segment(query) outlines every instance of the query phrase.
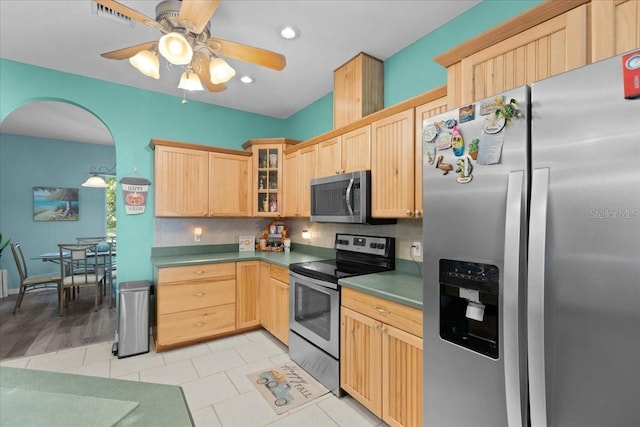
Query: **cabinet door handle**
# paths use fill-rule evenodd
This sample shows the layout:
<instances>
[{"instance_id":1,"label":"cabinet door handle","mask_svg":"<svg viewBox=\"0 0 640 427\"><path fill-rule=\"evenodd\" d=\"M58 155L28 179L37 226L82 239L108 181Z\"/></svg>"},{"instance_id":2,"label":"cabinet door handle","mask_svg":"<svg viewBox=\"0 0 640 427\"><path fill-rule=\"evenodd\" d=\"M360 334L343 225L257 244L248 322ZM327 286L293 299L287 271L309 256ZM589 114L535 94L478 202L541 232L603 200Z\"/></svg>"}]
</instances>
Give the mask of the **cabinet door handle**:
<instances>
[{"instance_id":1,"label":"cabinet door handle","mask_svg":"<svg viewBox=\"0 0 640 427\"><path fill-rule=\"evenodd\" d=\"M420 217L421 215L421 211L419 210L415 210L414 212L414 216L416 217Z\"/></svg>"},{"instance_id":2,"label":"cabinet door handle","mask_svg":"<svg viewBox=\"0 0 640 427\"><path fill-rule=\"evenodd\" d=\"M378 324L376 323L374 323L372 327L375 331L376 330L378 329Z\"/></svg>"},{"instance_id":3,"label":"cabinet door handle","mask_svg":"<svg viewBox=\"0 0 640 427\"><path fill-rule=\"evenodd\" d=\"M192 326L199 327L204 326L205 324L205 322L198 322L196 323Z\"/></svg>"},{"instance_id":4,"label":"cabinet door handle","mask_svg":"<svg viewBox=\"0 0 640 427\"><path fill-rule=\"evenodd\" d=\"M377 306L376 305L375 310L382 314L390 314L390 311Z\"/></svg>"},{"instance_id":5,"label":"cabinet door handle","mask_svg":"<svg viewBox=\"0 0 640 427\"><path fill-rule=\"evenodd\" d=\"M198 271L194 271L193 274L200 275L205 273L205 271L203 270L196 270Z\"/></svg>"},{"instance_id":6,"label":"cabinet door handle","mask_svg":"<svg viewBox=\"0 0 640 427\"><path fill-rule=\"evenodd\" d=\"M201 297L206 295L206 294L202 292L199 292L194 294L192 295L196 297Z\"/></svg>"},{"instance_id":7,"label":"cabinet door handle","mask_svg":"<svg viewBox=\"0 0 640 427\"><path fill-rule=\"evenodd\" d=\"M382 333L386 333L387 332L387 328L383 326L381 329Z\"/></svg>"},{"instance_id":8,"label":"cabinet door handle","mask_svg":"<svg viewBox=\"0 0 640 427\"><path fill-rule=\"evenodd\" d=\"M413 216L413 212L411 210L407 210L406 213L407 216Z\"/></svg>"}]
</instances>

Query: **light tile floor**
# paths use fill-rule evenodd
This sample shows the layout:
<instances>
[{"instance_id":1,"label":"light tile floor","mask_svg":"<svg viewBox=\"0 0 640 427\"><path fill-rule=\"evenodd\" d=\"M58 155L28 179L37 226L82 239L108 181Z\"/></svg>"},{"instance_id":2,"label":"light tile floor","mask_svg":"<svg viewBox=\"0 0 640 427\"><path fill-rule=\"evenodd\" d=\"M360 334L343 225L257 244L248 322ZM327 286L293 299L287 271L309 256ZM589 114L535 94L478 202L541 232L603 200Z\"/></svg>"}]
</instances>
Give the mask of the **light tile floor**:
<instances>
[{"instance_id":1,"label":"light tile floor","mask_svg":"<svg viewBox=\"0 0 640 427\"><path fill-rule=\"evenodd\" d=\"M276 415L245 376L260 369L290 361L285 347L263 329L166 352L157 353L153 350L146 354L120 359L111 355L111 342L96 344L34 356L3 360L0 365L5 366L61 372L145 382L178 385L182 387L196 425L204 427L224 427L293 426L318 427L341 426L350 427L387 425L349 396L339 398L329 393L307 404L280 415Z\"/></svg>"}]
</instances>

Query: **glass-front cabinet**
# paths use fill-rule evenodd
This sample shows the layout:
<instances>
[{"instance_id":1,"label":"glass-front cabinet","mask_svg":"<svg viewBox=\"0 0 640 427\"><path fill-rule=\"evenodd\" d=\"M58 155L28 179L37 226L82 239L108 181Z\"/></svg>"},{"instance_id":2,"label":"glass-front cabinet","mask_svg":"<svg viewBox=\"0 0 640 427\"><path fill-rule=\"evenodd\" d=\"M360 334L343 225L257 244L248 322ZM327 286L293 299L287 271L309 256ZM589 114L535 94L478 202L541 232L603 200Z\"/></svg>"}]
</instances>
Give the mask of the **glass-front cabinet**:
<instances>
[{"instance_id":1,"label":"glass-front cabinet","mask_svg":"<svg viewBox=\"0 0 640 427\"><path fill-rule=\"evenodd\" d=\"M253 139L248 141L243 144L243 149L252 151L254 166L254 178L253 189L254 205L254 216L262 216L275 217L282 216L284 163L283 153L286 148L297 143L298 141L282 138L268 138L266 139Z\"/></svg>"}]
</instances>

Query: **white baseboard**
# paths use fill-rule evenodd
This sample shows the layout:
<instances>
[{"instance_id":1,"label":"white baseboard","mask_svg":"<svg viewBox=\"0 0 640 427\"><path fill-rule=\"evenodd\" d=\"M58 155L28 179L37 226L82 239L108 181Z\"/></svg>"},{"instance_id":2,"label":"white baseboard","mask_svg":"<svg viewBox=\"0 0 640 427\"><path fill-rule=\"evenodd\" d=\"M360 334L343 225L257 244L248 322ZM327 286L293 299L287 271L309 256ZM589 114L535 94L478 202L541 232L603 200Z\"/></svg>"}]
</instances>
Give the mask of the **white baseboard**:
<instances>
[{"instance_id":1,"label":"white baseboard","mask_svg":"<svg viewBox=\"0 0 640 427\"><path fill-rule=\"evenodd\" d=\"M8 296L8 291L7 289L8 285L7 270L3 269L4 270L0 270L0 298L4 298L4 297Z\"/></svg>"}]
</instances>

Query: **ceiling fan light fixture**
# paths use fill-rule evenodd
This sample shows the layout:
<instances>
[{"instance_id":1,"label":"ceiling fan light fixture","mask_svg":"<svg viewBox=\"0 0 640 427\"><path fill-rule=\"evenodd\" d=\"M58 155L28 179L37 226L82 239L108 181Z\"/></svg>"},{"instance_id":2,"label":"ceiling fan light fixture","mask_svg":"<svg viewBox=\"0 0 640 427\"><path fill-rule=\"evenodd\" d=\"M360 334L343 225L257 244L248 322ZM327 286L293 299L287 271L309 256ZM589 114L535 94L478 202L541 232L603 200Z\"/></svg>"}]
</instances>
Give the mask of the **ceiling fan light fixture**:
<instances>
[{"instance_id":1,"label":"ceiling fan light fixture","mask_svg":"<svg viewBox=\"0 0 640 427\"><path fill-rule=\"evenodd\" d=\"M158 48L163 57L172 64L177 65L185 65L191 62L193 55L193 48L187 40L184 35L176 32L171 32L164 35L160 38Z\"/></svg>"},{"instance_id":2,"label":"ceiling fan light fixture","mask_svg":"<svg viewBox=\"0 0 640 427\"><path fill-rule=\"evenodd\" d=\"M142 50L132 57L128 59L130 63L143 74L147 76L155 79L159 79L159 59L157 55L149 50Z\"/></svg>"},{"instance_id":3,"label":"ceiling fan light fixture","mask_svg":"<svg viewBox=\"0 0 640 427\"><path fill-rule=\"evenodd\" d=\"M184 90L195 91L203 91L204 89L200 80L197 74L189 69L182 73L178 87L179 88Z\"/></svg>"},{"instance_id":4,"label":"ceiling fan light fixture","mask_svg":"<svg viewBox=\"0 0 640 427\"><path fill-rule=\"evenodd\" d=\"M225 83L235 76L236 72L224 59L218 57L211 59L209 67L210 75L210 79L213 84L218 84Z\"/></svg>"}]
</instances>

